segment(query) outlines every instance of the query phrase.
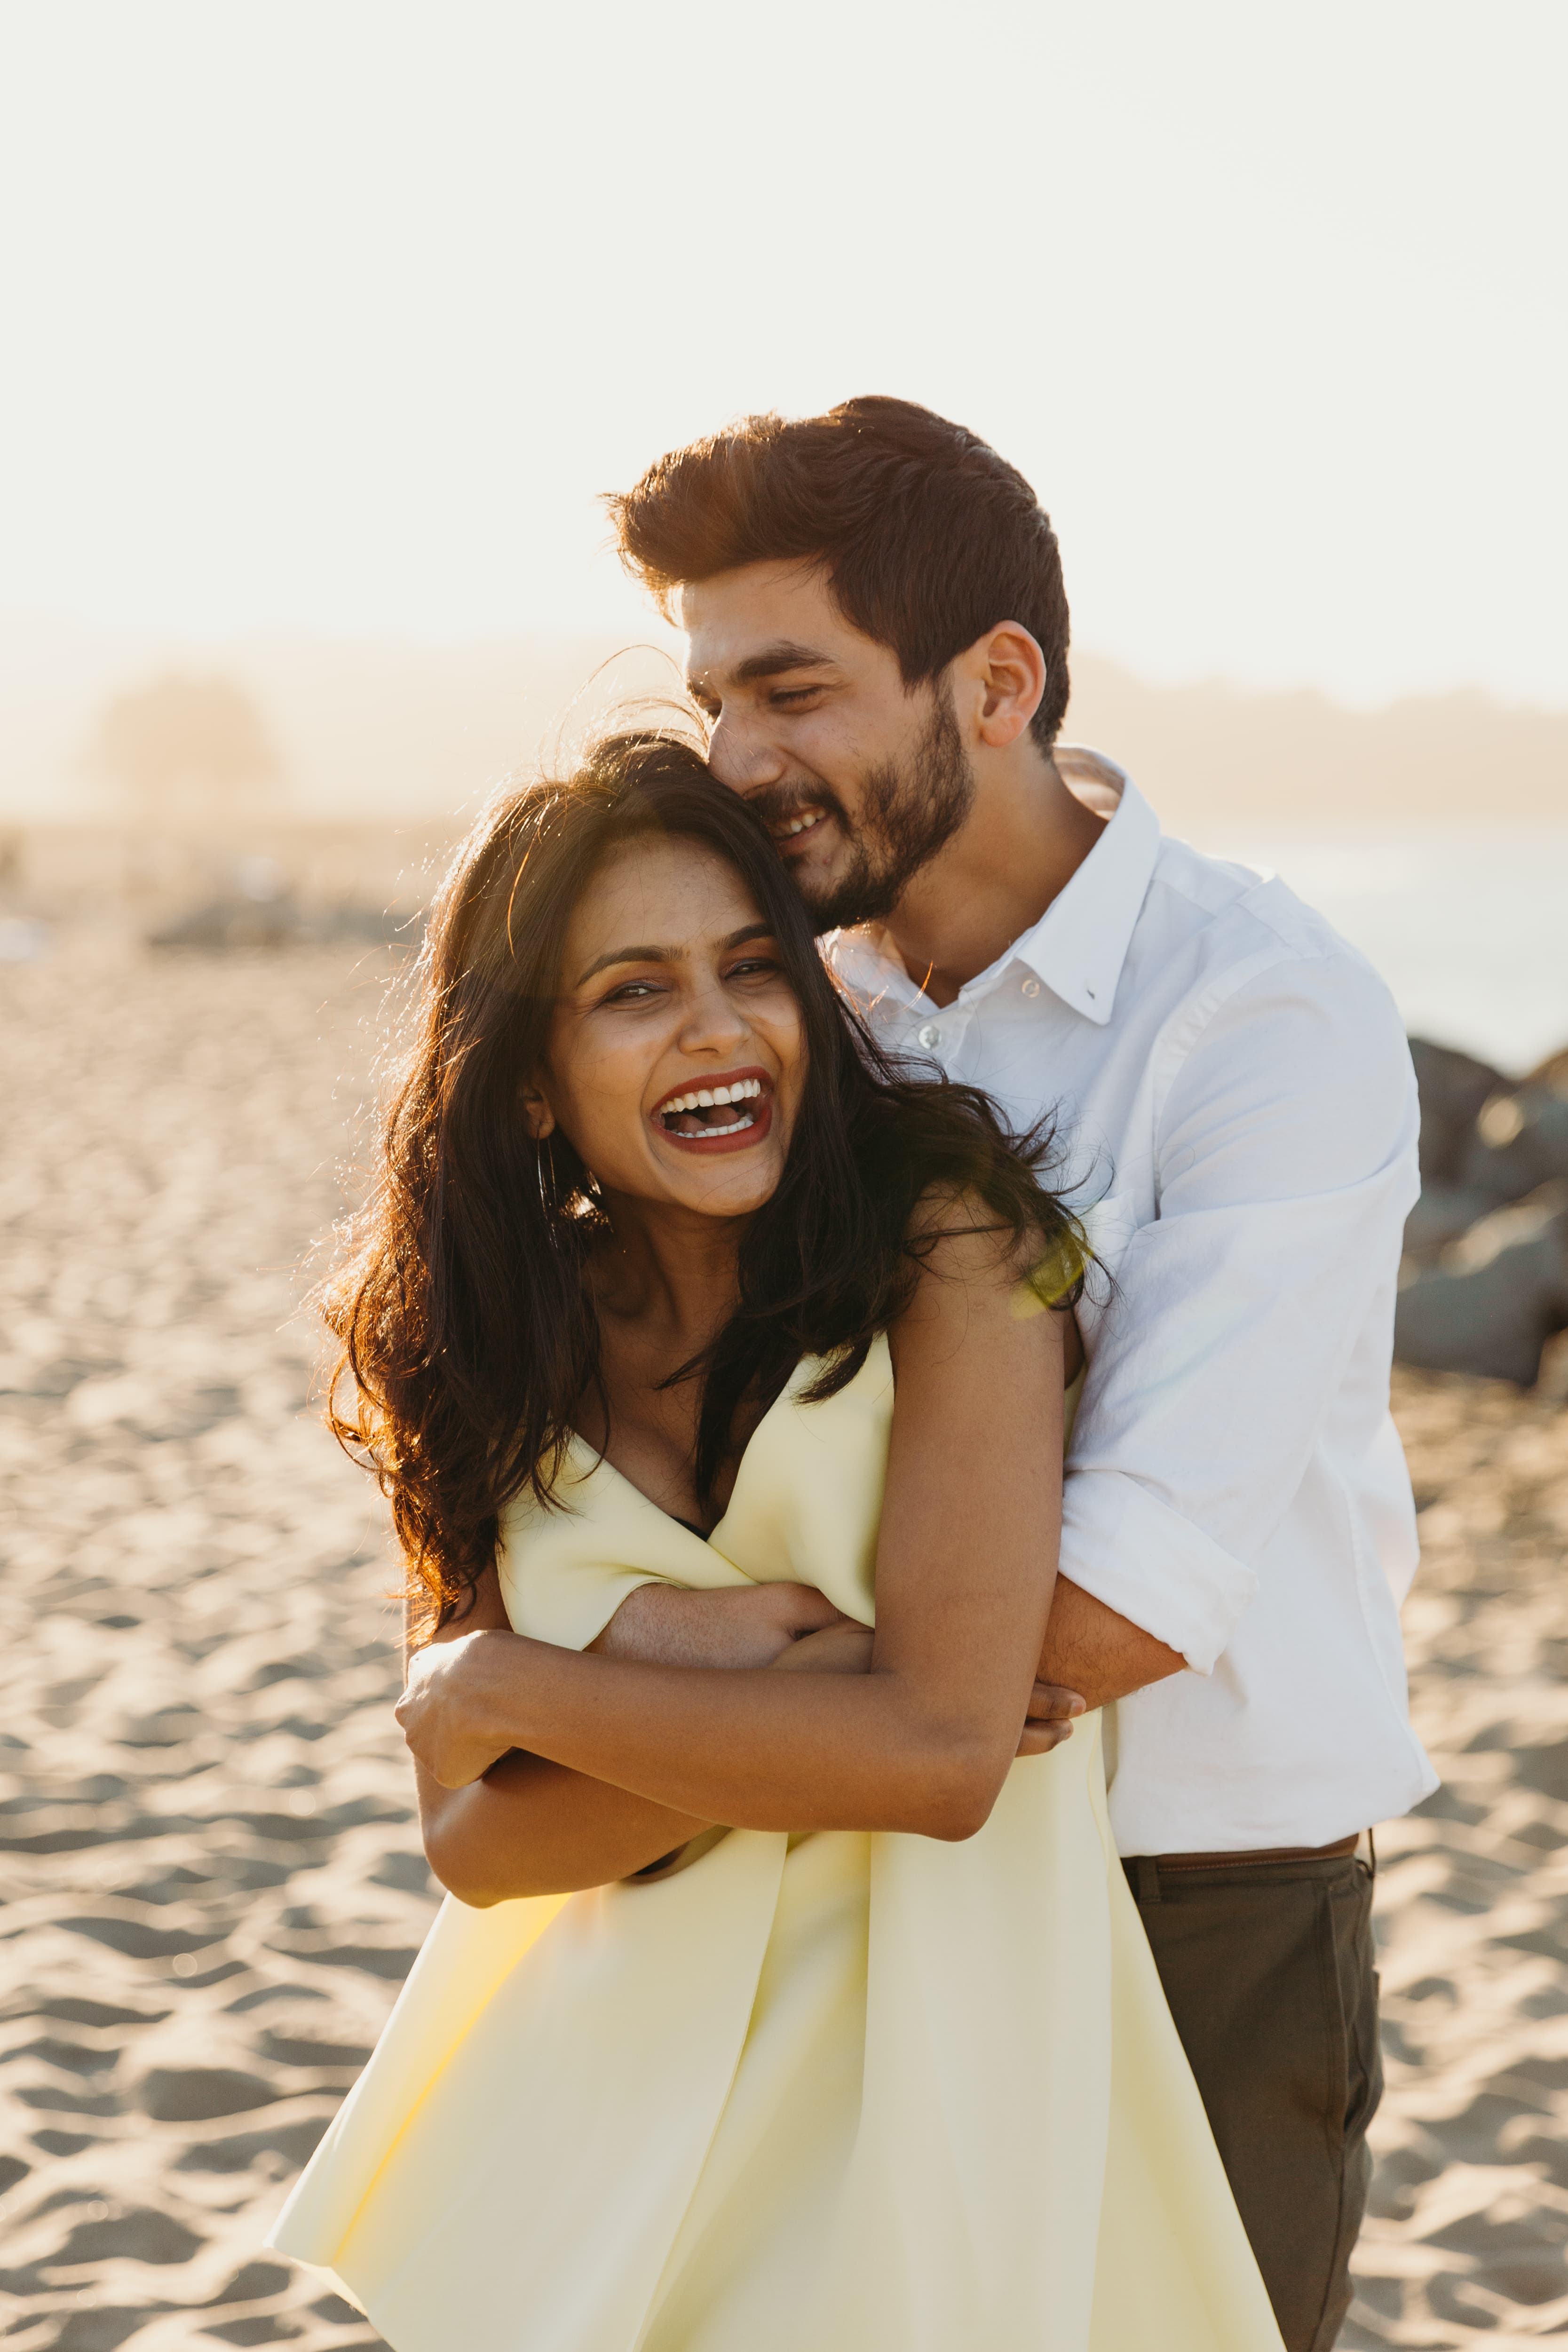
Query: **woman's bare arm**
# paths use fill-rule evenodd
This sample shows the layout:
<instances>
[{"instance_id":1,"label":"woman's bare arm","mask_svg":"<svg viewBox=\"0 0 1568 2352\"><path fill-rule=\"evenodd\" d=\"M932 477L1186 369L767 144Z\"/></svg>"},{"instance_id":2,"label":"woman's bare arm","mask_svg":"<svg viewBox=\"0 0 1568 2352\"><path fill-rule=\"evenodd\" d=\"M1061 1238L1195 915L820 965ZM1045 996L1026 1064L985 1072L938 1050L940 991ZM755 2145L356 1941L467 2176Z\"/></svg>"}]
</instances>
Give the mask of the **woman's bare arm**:
<instances>
[{"instance_id":1,"label":"woman's bare arm","mask_svg":"<svg viewBox=\"0 0 1568 2352\"><path fill-rule=\"evenodd\" d=\"M461 1789L445 1788L416 1757L421 1826L426 1857L439 1882L461 1900L478 1907L526 1895L572 1892L628 1876L684 1843L707 1824L537 1755L513 1750ZM669 1663L763 1667L837 1616L828 1602L809 1587L780 1584L702 1595L663 1586L638 1588L655 1597L643 1634ZM510 1630L494 1564L480 1579L470 1612L433 1637L441 1644L479 1631ZM616 1655L616 1620L593 1649ZM700 1631L686 1602L719 1602L702 1612ZM405 1623L405 1668L416 1645Z\"/></svg>"},{"instance_id":2,"label":"woman's bare arm","mask_svg":"<svg viewBox=\"0 0 1568 2352\"><path fill-rule=\"evenodd\" d=\"M422 1764L415 1763L426 1854L440 1884L476 1908L519 1897L574 1892L626 1877L681 1846L701 1826L681 1814L545 1759L514 1750L460 1790L445 1789ZM808 1630L827 1606L807 1588L767 1585L734 1594L690 1593L658 1585L637 1589L658 1602L736 1601L741 1605L727 1626L710 1608L694 1619L677 1608L656 1607L636 1639L657 1660L726 1667L742 1647L776 1670L867 1672L869 1668L873 1637L862 1629L839 1626L831 1637ZM1063 1705L1072 1695L1036 1685L1019 1753L1044 1753L1071 1733ZM506 1625L491 1570L475 1615L440 1638Z\"/></svg>"},{"instance_id":3,"label":"woman's bare arm","mask_svg":"<svg viewBox=\"0 0 1568 2352\"><path fill-rule=\"evenodd\" d=\"M411 1743L438 1781L459 1785L520 1747L688 1817L769 1829L890 1828L962 1838L983 1823L1018 1746L1049 1609L1059 1528L1063 1319L1016 1313L1014 1277L991 1236L977 1232L942 1240L892 1339L899 1381L878 1562L879 1624L868 1674L660 1669L556 1650L500 1631L477 1630L420 1654L399 1712Z\"/></svg>"},{"instance_id":4,"label":"woman's bare arm","mask_svg":"<svg viewBox=\"0 0 1568 2352\"><path fill-rule=\"evenodd\" d=\"M458 1789L444 1787L416 1754L416 1768L422 1836L427 1861L439 1882L463 1902L480 1907L522 1895L572 1892L628 1875L685 1843L707 1824L531 1753L501 1756L481 1777ZM472 1612L434 1635L434 1647L479 1633L510 1630L494 1565L480 1580ZM405 1626L405 1668L413 1647Z\"/></svg>"}]
</instances>

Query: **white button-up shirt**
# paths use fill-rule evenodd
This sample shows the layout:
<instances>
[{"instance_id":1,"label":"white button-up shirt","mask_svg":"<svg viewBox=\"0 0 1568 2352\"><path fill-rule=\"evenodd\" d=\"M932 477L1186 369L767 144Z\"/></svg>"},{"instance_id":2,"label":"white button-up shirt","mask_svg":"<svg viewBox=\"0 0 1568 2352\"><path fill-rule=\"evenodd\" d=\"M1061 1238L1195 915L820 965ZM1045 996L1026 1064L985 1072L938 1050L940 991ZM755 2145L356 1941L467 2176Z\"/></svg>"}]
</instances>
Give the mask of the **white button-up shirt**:
<instances>
[{"instance_id":1,"label":"white button-up shirt","mask_svg":"<svg viewBox=\"0 0 1568 2352\"><path fill-rule=\"evenodd\" d=\"M873 931L839 934L824 950L885 1045L986 1089L1019 1129L1053 1112L1065 1154L1061 1184L1081 1205L1103 1266L1080 1313L1089 1365L1065 1488L1061 1569L1073 1581L1185 1656L1191 1670L1136 1693L1106 1712L1112 1826L1124 1854L1320 1845L1405 1811L1437 1784L1409 1724L1398 1608L1417 1560L1412 1493L1387 1398L1401 1228L1417 1192L1415 1087L1403 1029L1387 990L1369 965L1283 885L1164 838L1148 803L1111 762L1063 751L1064 771L1120 798L1096 846L1038 922L943 1009L930 1002Z\"/></svg>"}]
</instances>

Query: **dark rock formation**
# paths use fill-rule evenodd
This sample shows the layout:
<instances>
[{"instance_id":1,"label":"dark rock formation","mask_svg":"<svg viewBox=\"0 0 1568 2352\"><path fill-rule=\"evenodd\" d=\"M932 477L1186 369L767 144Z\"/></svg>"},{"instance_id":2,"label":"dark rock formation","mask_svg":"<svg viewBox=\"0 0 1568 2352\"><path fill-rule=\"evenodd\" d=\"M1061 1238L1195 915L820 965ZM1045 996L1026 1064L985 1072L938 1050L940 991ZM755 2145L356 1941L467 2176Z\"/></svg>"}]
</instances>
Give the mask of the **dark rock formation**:
<instances>
[{"instance_id":1,"label":"dark rock formation","mask_svg":"<svg viewBox=\"0 0 1568 2352\"><path fill-rule=\"evenodd\" d=\"M300 936L300 916L292 901L282 897L258 900L245 895L213 899L190 908L147 935L147 945L157 950L192 949L213 952L244 949L276 948L293 943Z\"/></svg>"},{"instance_id":2,"label":"dark rock formation","mask_svg":"<svg viewBox=\"0 0 1568 2352\"><path fill-rule=\"evenodd\" d=\"M1402 1361L1426 1369L1461 1370L1531 1386L1538 1377L1542 1347L1552 1334L1568 1326L1568 1180L1543 1184L1524 1200L1493 1211L1443 1250L1436 1267L1418 1272L1400 1291L1395 1312L1395 1352Z\"/></svg>"},{"instance_id":3,"label":"dark rock formation","mask_svg":"<svg viewBox=\"0 0 1568 2352\"><path fill-rule=\"evenodd\" d=\"M1507 1089L1510 1082L1497 1069L1468 1055L1415 1036L1409 1041L1420 1094L1420 1165L1423 1187L1459 1181L1460 1163L1482 1108L1493 1095Z\"/></svg>"},{"instance_id":4,"label":"dark rock formation","mask_svg":"<svg viewBox=\"0 0 1568 2352\"><path fill-rule=\"evenodd\" d=\"M1529 1086L1544 1087L1568 1099L1568 1047L1564 1047L1529 1073L1524 1083Z\"/></svg>"},{"instance_id":5,"label":"dark rock formation","mask_svg":"<svg viewBox=\"0 0 1568 2352\"><path fill-rule=\"evenodd\" d=\"M1405 1256L1419 1266L1436 1263L1441 1253L1496 1207L1495 1198L1480 1191L1442 1183L1427 1183L1406 1223L1404 1239Z\"/></svg>"},{"instance_id":6,"label":"dark rock formation","mask_svg":"<svg viewBox=\"0 0 1568 2352\"><path fill-rule=\"evenodd\" d=\"M1559 1093L1552 1087L1528 1082L1494 1093L1480 1109L1473 1132L1461 1148L1455 1181L1500 1203L1517 1201L1554 1179L1568 1178L1568 1093Z\"/></svg>"},{"instance_id":7,"label":"dark rock formation","mask_svg":"<svg viewBox=\"0 0 1568 2352\"><path fill-rule=\"evenodd\" d=\"M147 935L147 945L156 950L185 950L224 952L240 950L362 941L367 944L420 944L424 919L349 903L321 909L303 908L289 896L259 898L238 894L217 898L196 906Z\"/></svg>"}]
</instances>

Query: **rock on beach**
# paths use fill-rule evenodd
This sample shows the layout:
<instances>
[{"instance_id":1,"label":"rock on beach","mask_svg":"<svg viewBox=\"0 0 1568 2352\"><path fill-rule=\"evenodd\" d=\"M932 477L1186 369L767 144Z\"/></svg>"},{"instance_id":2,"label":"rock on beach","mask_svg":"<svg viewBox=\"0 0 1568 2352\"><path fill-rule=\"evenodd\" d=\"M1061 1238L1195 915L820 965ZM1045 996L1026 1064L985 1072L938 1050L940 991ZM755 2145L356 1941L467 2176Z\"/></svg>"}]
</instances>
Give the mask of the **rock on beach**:
<instances>
[{"instance_id":1,"label":"rock on beach","mask_svg":"<svg viewBox=\"0 0 1568 2352\"><path fill-rule=\"evenodd\" d=\"M0 1162L0 1433L8 1621L0 1729L0 2289L16 2352L141 2352L278 2343L373 2352L375 2336L318 2280L261 2249L272 2216L374 2042L433 1910L405 1758L389 1707L398 1682L395 1576L374 1491L322 1433L306 1400L317 1338L301 1304L353 1175L394 953L340 941L214 955L149 953L128 929L65 922L33 960L0 966L0 1073L9 1110ZM1376 2134L1380 2167L1346 2347L1534 2345L1568 2331L1568 1413L1555 1390L1405 1370L1395 1391L1420 1501L1426 1559L1407 1611L1416 1718L1446 1779L1436 1799L1378 1835L1388 2093Z\"/></svg>"},{"instance_id":2,"label":"rock on beach","mask_svg":"<svg viewBox=\"0 0 1568 2352\"><path fill-rule=\"evenodd\" d=\"M1395 1312L1395 1351L1402 1362L1432 1370L1459 1370L1530 1387L1537 1381L1549 1343L1568 1329L1568 1049L1518 1081L1467 1055L1416 1038L1411 1042L1421 1101L1420 1148L1422 1194L1405 1231L1405 1263Z\"/></svg>"}]
</instances>

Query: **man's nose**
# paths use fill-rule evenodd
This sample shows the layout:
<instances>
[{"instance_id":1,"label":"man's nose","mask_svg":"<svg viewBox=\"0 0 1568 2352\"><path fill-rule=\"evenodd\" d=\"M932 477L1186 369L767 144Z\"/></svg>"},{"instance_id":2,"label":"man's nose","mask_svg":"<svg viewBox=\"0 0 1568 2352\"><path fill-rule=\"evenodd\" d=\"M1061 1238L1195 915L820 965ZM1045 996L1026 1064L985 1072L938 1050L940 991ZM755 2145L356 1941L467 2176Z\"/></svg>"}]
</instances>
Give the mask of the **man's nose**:
<instances>
[{"instance_id":1,"label":"man's nose","mask_svg":"<svg viewBox=\"0 0 1568 2352\"><path fill-rule=\"evenodd\" d=\"M754 714L732 711L723 709L710 736L708 752L710 769L718 780L742 794L783 782L787 767L783 749L770 740L766 725Z\"/></svg>"}]
</instances>

